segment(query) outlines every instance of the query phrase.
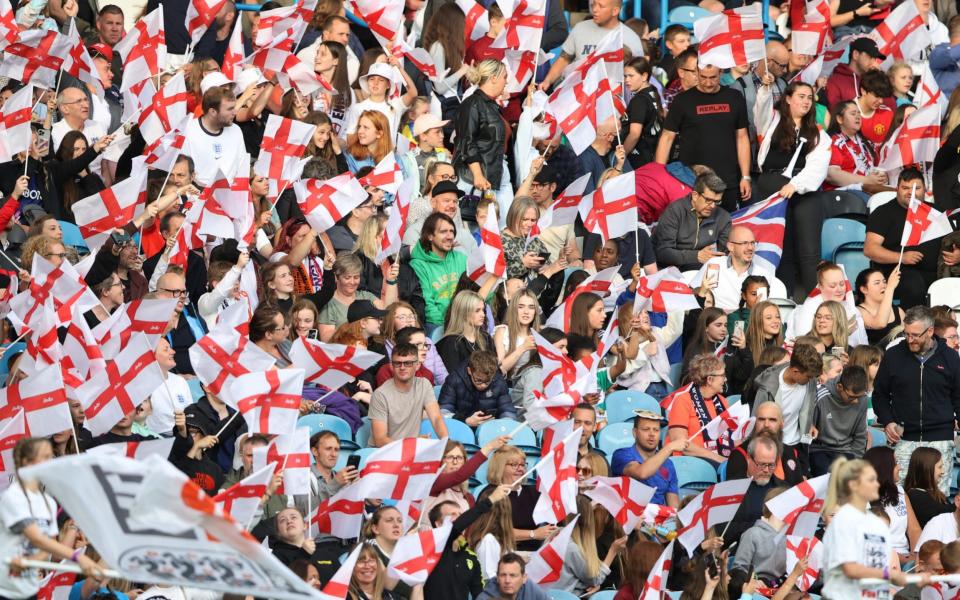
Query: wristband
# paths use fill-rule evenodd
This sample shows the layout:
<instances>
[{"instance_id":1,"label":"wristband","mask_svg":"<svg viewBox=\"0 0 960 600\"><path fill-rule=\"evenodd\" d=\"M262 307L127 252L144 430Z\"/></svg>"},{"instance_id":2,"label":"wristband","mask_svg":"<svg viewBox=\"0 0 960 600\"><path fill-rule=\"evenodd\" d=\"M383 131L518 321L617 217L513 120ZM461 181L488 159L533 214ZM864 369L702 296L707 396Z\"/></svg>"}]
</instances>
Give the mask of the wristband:
<instances>
[{"instance_id":1,"label":"wristband","mask_svg":"<svg viewBox=\"0 0 960 600\"><path fill-rule=\"evenodd\" d=\"M79 557L83 555L84 554L85 548L81 547L74 550L74 552L72 553L70 558L71 562L78 562Z\"/></svg>"},{"instance_id":2,"label":"wristband","mask_svg":"<svg viewBox=\"0 0 960 600\"><path fill-rule=\"evenodd\" d=\"M389 280L390 279L386 280L386 282L387 285L395 285L397 284L397 280Z\"/></svg>"}]
</instances>

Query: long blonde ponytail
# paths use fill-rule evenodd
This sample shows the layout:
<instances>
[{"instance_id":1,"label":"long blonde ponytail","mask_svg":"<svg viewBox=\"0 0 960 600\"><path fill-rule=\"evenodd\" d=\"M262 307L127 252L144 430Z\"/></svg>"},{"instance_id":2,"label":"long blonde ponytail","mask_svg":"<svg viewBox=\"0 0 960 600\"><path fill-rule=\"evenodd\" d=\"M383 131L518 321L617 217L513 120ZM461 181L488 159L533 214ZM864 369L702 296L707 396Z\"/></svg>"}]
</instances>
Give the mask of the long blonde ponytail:
<instances>
[{"instance_id":1,"label":"long blonde ponytail","mask_svg":"<svg viewBox=\"0 0 960 600\"><path fill-rule=\"evenodd\" d=\"M864 468L872 466L867 461L860 459L849 459L841 457L834 461L831 467L829 483L827 494L823 507L822 514L826 517L831 516L839 506L847 502L850 496L849 484L860 477Z\"/></svg>"}]
</instances>

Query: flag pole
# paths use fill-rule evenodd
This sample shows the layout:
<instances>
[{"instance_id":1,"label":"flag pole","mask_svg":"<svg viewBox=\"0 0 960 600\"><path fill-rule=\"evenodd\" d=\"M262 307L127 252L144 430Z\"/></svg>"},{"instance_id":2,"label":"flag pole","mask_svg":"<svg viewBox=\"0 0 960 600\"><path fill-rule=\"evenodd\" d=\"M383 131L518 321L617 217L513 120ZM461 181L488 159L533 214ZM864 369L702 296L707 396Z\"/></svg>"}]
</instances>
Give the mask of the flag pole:
<instances>
[{"instance_id":1,"label":"flag pole","mask_svg":"<svg viewBox=\"0 0 960 600\"><path fill-rule=\"evenodd\" d=\"M21 334L7 345L3 347L4 352L5 351L28 335L32 331L28 326Z\"/></svg>"},{"instance_id":2,"label":"flag pole","mask_svg":"<svg viewBox=\"0 0 960 600\"><path fill-rule=\"evenodd\" d=\"M214 436L218 438L236 417L241 412L237 409L230 417L224 425Z\"/></svg>"},{"instance_id":3,"label":"flag pole","mask_svg":"<svg viewBox=\"0 0 960 600\"><path fill-rule=\"evenodd\" d=\"M613 90L611 89L609 95L611 106L613 110L614 120L614 127L617 139L618 146L622 146L622 142L618 125L619 119L617 118L618 112L616 105L613 100ZM609 76L606 69L605 61L600 61L601 68L603 69L605 79L609 82Z\"/></svg>"},{"instance_id":4,"label":"flag pole","mask_svg":"<svg viewBox=\"0 0 960 600\"><path fill-rule=\"evenodd\" d=\"M42 569L48 571L55 571L81 574L83 572L79 564L71 562L56 562L25 559L16 559L19 565L26 568ZM112 579L122 579L124 575L117 571L109 569L101 569L103 576ZM13 559L9 558L3 561L9 565Z\"/></svg>"},{"instance_id":5,"label":"flag pole","mask_svg":"<svg viewBox=\"0 0 960 600\"><path fill-rule=\"evenodd\" d=\"M901 267L903 255L905 250L905 246L901 243L901 247L898 259L897 268ZM910 203L912 203L915 197L916 187L915 181L912 185L911 190ZM908 215L909 213L909 204L908 206ZM904 241L901 239L902 242Z\"/></svg>"}]
</instances>

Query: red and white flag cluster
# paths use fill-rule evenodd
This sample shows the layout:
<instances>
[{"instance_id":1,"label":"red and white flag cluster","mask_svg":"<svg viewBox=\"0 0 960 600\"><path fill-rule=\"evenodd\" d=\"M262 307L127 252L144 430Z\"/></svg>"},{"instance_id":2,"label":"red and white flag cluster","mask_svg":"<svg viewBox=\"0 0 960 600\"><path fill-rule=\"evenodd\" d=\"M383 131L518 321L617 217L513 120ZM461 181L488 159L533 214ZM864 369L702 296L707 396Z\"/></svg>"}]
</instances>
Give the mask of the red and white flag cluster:
<instances>
[{"instance_id":1,"label":"red and white flag cluster","mask_svg":"<svg viewBox=\"0 0 960 600\"><path fill-rule=\"evenodd\" d=\"M299 206L307 221L317 233L322 233L332 227L346 215L366 200L368 196L366 192L352 173L347 172L328 180L308 179L295 182L294 188Z\"/></svg>"},{"instance_id":2,"label":"red and white flag cluster","mask_svg":"<svg viewBox=\"0 0 960 600\"><path fill-rule=\"evenodd\" d=\"M489 277L501 278L505 276L506 266L502 241L495 211L489 209L485 222L479 225L480 240L479 251L467 256L467 276L479 285L483 285Z\"/></svg>"},{"instance_id":3,"label":"red and white flag cluster","mask_svg":"<svg viewBox=\"0 0 960 600\"><path fill-rule=\"evenodd\" d=\"M728 69L765 59L765 47L764 26L761 14L762 7L758 3L740 8L726 10L717 15L698 19L694 22L694 35L699 41L699 62L701 66L712 65L721 69Z\"/></svg>"},{"instance_id":4,"label":"red and white flag cluster","mask_svg":"<svg viewBox=\"0 0 960 600\"><path fill-rule=\"evenodd\" d=\"M877 42L878 50L887 57L881 65L881 69L887 69L895 62L908 61L919 57L922 51L932 44L932 39L924 19L914 2L904 2L898 6L878 25L868 35Z\"/></svg>"},{"instance_id":5,"label":"red and white flag cluster","mask_svg":"<svg viewBox=\"0 0 960 600\"><path fill-rule=\"evenodd\" d=\"M685 527L678 532L678 539L691 556L695 548L704 541L711 527L732 520L743 501L747 490L752 481L751 479L741 479L722 482L712 486L699 495L678 513L678 517Z\"/></svg>"}]
</instances>

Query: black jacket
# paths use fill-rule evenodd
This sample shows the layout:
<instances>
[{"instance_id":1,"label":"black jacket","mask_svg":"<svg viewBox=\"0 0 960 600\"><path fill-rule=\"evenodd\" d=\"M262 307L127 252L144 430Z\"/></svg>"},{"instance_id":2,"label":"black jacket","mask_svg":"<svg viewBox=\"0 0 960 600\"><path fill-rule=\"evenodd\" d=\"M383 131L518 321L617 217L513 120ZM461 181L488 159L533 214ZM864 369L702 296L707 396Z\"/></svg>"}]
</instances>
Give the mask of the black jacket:
<instances>
[{"instance_id":1,"label":"black jacket","mask_svg":"<svg viewBox=\"0 0 960 600\"><path fill-rule=\"evenodd\" d=\"M195 306L201 296L208 291L206 262L201 254L194 250L188 252L188 259L186 273L186 286L189 296L188 300L191 305ZM148 280L152 278L164 250L161 251L146 259L143 264L143 273Z\"/></svg>"},{"instance_id":2,"label":"black jacket","mask_svg":"<svg viewBox=\"0 0 960 600\"><path fill-rule=\"evenodd\" d=\"M468 165L479 162L484 176L491 184L494 190L498 189L503 175L503 162L507 125L501 115L499 105L482 92L478 90L463 101L459 110L456 130L458 134L455 144L454 155L454 166L459 177L469 183L473 183L473 175Z\"/></svg>"},{"instance_id":3,"label":"black jacket","mask_svg":"<svg viewBox=\"0 0 960 600\"><path fill-rule=\"evenodd\" d=\"M91 145L80 157L65 161L52 160L46 163L48 174L47 184L50 193L44 197L44 209L58 219L75 223L75 218L71 210L64 205L62 192L65 182L75 180L78 190L77 201L104 190L105 186L101 178L92 172L83 177L76 180L78 173L85 169L97 158L98 154Z\"/></svg>"},{"instance_id":4,"label":"black jacket","mask_svg":"<svg viewBox=\"0 0 960 600\"><path fill-rule=\"evenodd\" d=\"M317 541L313 554L309 554L301 548L271 537L268 542L271 551L283 564L289 567L292 563L298 560L305 560L311 563L317 570L322 584L329 582L335 574L340 565L339 558L347 549L338 542L331 539L323 541Z\"/></svg>"},{"instance_id":5,"label":"black jacket","mask_svg":"<svg viewBox=\"0 0 960 600\"><path fill-rule=\"evenodd\" d=\"M954 422L960 415L960 356L938 338L934 337L937 346L924 363L911 352L905 340L887 350L879 365L872 400L878 423L883 426L894 421L904 426L903 440L911 441L940 441L953 440Z\"/></svg>"},{"instance_id":6,"label":"black jacket","mask_svg":"<svg viewBox=\"0 0 960 600\"><path fill-rule=\"evenodd\" d=\"M501 372L497 370L491 383L485 390L479 391L473 384L467 372L467 365L463 364L454 371L450 373L444 382L439 395L439 402L441 409L452 414L456 419L464 421L476 411L480 411L487 415L492 415L496 418L516 418L516 409L513 404L507 383Z\"/></svg>"},{"instance_id":7,"label":"black jacket","mask_svg":"<svg viewBox=\"0 0 960 600\"><path fill-rule=\"evenodd\" d=\"M492 503L485 497L454 521L447 543L435 567L425 583L424 598L436 598L446 600L466 600L470 597L477 598L483 588L483 578L477 555L464 544L462 548L454 549L460 545L459 539L462 533L482 515L492 509Z\"/></svg>"},{"instance_id":8,"label":"black jacket","mask_svg":"<svg viewBox=\"0 0 960 600\"><path fill-rule=\"evenodd\" d=\"M418 322L425 323L425 303L419 278L410 266L409 252L406 259L401 258L399 274L397 279L398 293L399 299L409 303L413 308L418 317ZM380 266L361 252L356 252L362 263L360 288L377 296L381 294L383 283L383 274Z\"/></svg>"}]
</instances>

